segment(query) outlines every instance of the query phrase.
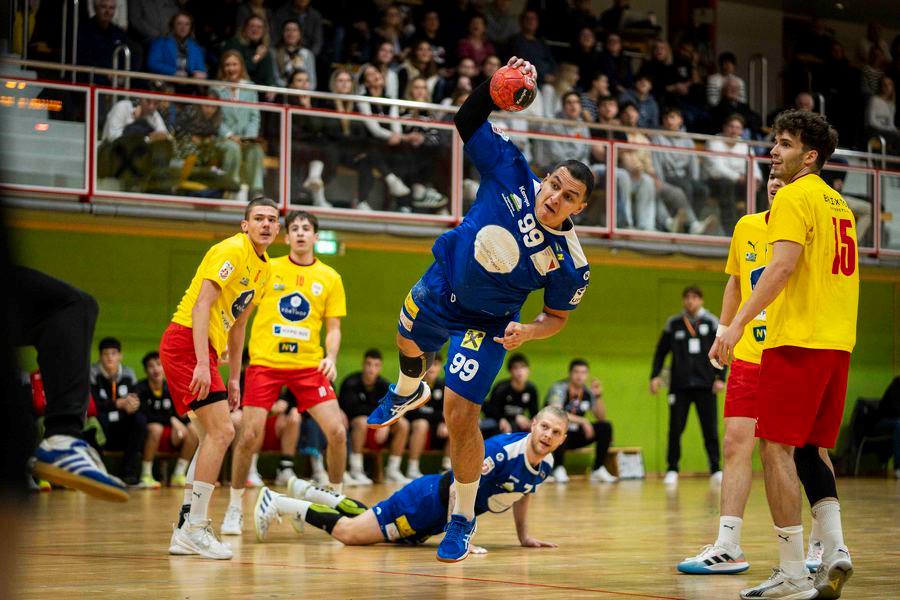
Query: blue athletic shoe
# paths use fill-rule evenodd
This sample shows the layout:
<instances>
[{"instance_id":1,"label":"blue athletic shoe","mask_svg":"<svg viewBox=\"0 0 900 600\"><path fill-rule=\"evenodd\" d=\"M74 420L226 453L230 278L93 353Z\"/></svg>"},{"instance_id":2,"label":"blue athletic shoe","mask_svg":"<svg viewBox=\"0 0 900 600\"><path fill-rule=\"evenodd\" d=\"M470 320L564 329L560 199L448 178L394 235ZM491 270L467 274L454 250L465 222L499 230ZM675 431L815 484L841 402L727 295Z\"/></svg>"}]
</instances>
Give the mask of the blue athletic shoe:
<instances>
[{"instance_id":1,"label":"blue athletic shoe","mask_svg":"<svg viewBox=\"0 0 900 600\"><path fill-rule=\"evenodd\" d=\"M96 451L84 441L70 436L54 435L42 441L36 451L33 470L36 475L45 480L82 491L92 496L109 501L126 502L129 498L125 484L122 480L107 473L105 466Z\"/></svg>"},{"instance_id":2,"label":"blue athletic shoe","mask_svg":"<svg viewBox=\"0 0 900 600\"><path fill-rule=\"evenodd\" d=\"M397 395L394 391L395 386L391 385L385 397L381 399L379 405L369 416L367 421L370 428L381 428L390 426L400 419L405 413L416 409L428 402L431 395L430 387L423 381L412 395L405 397Z\"/></svg>"},{"instance_id":3,"label":"blue athletic shoe","mask_svg":"<svg viewBox=\"0 0 900 600\"><path fill-rule=\"evenodd\" d=\"M470 540L476 530L476 522L474 518L470 521L460 514L453 514L445 527L445 535L438 547L437 554L437 561L452 563L464 560L469 554Z\"/></svg>"},{"instance_id":4,"label":"blue athletic shoe","mask_svg":"<svg viewBox=\"0 0 900 600\"><path fill-rule=\"evenodd\" d=\"M697 556L686 558L677 565L677 570L683 573L700 575L713 574L734 574L744 572L750 567L739 547L734 552L717 545L707 545Z\"/></svg>"}]
</instances>

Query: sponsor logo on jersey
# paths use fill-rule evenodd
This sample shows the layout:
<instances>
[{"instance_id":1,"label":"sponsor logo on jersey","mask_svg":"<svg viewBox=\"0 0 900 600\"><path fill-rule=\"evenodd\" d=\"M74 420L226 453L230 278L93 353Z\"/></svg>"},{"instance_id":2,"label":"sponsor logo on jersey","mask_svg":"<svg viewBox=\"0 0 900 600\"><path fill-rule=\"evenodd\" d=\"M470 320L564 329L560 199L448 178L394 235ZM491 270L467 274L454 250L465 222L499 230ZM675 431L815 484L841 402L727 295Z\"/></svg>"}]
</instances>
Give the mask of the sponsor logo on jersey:
<instances>
[{"instance_id":1,"label":"sponsor logo on jersey","mask_svg":"<svg viewBox=\"0 0 900 600\"><path fill-rule=\"evenodd\" d=\"M273 286L273 290L278 291L283 291L285 288L285 284L276 282Z\"/></svg>"},{"instance_id":2,"label":"sponsor logo on jersey","mask_svg":"<svg viewBox=\"0 0 900 600\"><path fill-rule=\"evenodd\" d=\"M466 333L462 342L461 347L477 351L479 350L486 335L485 332L477 330L469 329Z\"/></svg>"},{"instance_id":3,"label":"sponsor logo on jersey","mask_svg":"<svg viewBox=\"0 0 900 600\"><path fill-rule=\"evenodd\" d=\"M405 515L400 515L395 521L397 528L399 532L402 537L409 537L414 536L416 532L411 526L408 519Z\"/></svg>"},{"instance_id":4,"label":"sponsor logo on jersey","mask_svg":"<svg viewBox=\"0 0 900 600\"><path fill-rule=\"evenodd\" d=\"M581 301L586 291L587 286L583 286L585 287L578 288L575 292L570 300L570 304L574 305L578 305Z\"/></svg>"},{"instance_id":5,"label":"sponsor logo on jersey","mask_svg":"<svg viewBox=\"0 0 900 600\"><path fill-rule=\"evenodd\" d=\"M319 282L313 282L311 286L311 291L314 296L318 296L322 294L324 290L323 284Z\"/></svg>"},{"instance_id":6,"label":"sponsor logo on jersey","mask_svg":"<svg viewBox=\"0 0 900 600\"><path fill-rule=\"evenodd\" d=\"M745 261L752 262L756 262L757 260L757 253L749 251L745 253Z\"/></svg>"},{"instance_id":7,"label":"sponsor logo on jersey","mask_svg":"<svg viewBox=\"0 0 900 600\"><path fill-rule=\"evenodd\" d=\"M231 308L232 314L236 320L241 314L250 304L255 295L255 290L252 289L243 291L234 301Z\"/></svg>"},{"instance_id":8,"label":"sponsor logo on jersey","mask_svg":"<svg viewBox=\"0 0 900 600\"><path fill-rule=\"evenodd\" d=\"M527 196L525 186L519 186L519 191L522 197L522 200L525 205L525 206L529 207L531 206Z\"/></svg>"},{"instance_id":9,"label":"sponsor logo on jersey","mask_svg":"<svg viewBox=\"0 0 900 600\"><path fill-rule=\"evenodd\" d=\"M279 312L283 318L289 321L294 322L302 321L306 319L310 313L310 304L306 298L299 292L295 291L280 298L278 302L278 306Z\"/></svg>"},{"instance_id":10,"label":"sponsor logo on jersey","mask_svg":"<svg viewBox=\"0 0 900 600\"><path fill-rule=\"evenodd\" d=\"M298 353L299 348L299 344L296 342L278 342L278 353L289 353L294 354Z\"/></svg>"},{"instance_id":11,"label":"sponsor logo on jersey","mask_svg":"<svg viewBox=\"0 0 900 600\"><path fill-rule=\"evenodd\" d=\"M556 255L556 256L559 261L563 261L564 259L564 254L562 248L559 243L560 242L554 242L554 248Z\"/></svg>"},{"instance_id":12,"label":"sponsor logo on jersey","mask_svg":"<svg viewBox=\"0 0 900 600\"><path fill-rule=\"evenodd\" d=\"M530 257L536 269L541 276L545 276L549 273L560 268L560 263L556 255L551 247L548 246L539 252L532 254Z\"/></svg>"},{"instance_id":13,"label":"sponsor logo on jersey","mask_svg":"<svg viewBox=\"0 0 900 600\"><path fill-rule=\"evenodd\" d=\"M482 475L486 475L490 473L494 469L495 465L494 460L490 457L486 457L483 462L481 471Z\"/></svg>"},{"instance_id":14,"label":"sponsor logo on jersey","mask_svg":"<svg viewBox=\"0 0 900 600\"><path fill-rule=\"evenodd\" d=\"M755 341L762 343L766 340L766 326L764 325L754 327L752 331Z\"/></svg>"},{"instance_id":15,"label":"sponsor logo on jersey","mask_svg":"<svg viewBox=\"0 0 900 600\"><path fill-rule=\"evenodd\" d=\"M501 452L495 455L495 458L497 462L503 462L503 461L505 458L505 454Z\"/></svg>"},{"instance_id":16,"label":"sponsor logo on jersey","mask_svg":"<svg viewBox=\"0 0 900 600\"><path fill-rule=\"evenodd\" d=\"M273 324L273 334L280 337L295 339L303 341L309 341L311 334L309 328L283 324Z\"/></svg>"},{"instance_id":17,"label":"sponsor logo on jersey","mask_svg":"<svg viewBox=\"0 0 900 600\"><path fill-rule=\"evenodd\" d=\"M403 328L411 332L413 326L413 322L410 318L406 316L405 312L401 309L399 317L399 321Z\"/></svg>"},{"instance_id":18,"label":"sponsor logo on jersey","mask_svg":"<svg viewBox=\"0 0 900 600\"><path fill-rule=\"evenodd\" d=\"M501 137L504 141L509 142L509 138L507 134L500 128L496 124L491 123L491 128L493 132Z\"/></svg>"},{"instance_id":19,"label":"sponsor logo on jersey","mask_svg":"<svg viewBox=\"0 0 900 600\"><path fill-rule=\"evenodd\" d=\"M409 292L404 301L404 306L411 317L414 319L416 318L419 310L419 308L416 304Z\"/></svg>"},{"instance_id":20,"label":"sponsor logo on jersey","mask_svg":"<svg viewBox=\"0 0 900 600\"><path fill-rule=\"evenodd\" d=\"M240 279L240 283L242 286L246 286L249 285L249 278L245 276Z\"/></svg>"},{"instance_id":21,"label":"sponsor logo on jersey","mask_svg":"<svg viewBox=\"0 0 900 600\"><path fill-rule=\"evenodd\" d=\"M226 260L219 269L218 274L219 279L223 281L227 281L230 276L233 272L235 268L233 264L230 261Z\"/></svg>"}]
</instances>

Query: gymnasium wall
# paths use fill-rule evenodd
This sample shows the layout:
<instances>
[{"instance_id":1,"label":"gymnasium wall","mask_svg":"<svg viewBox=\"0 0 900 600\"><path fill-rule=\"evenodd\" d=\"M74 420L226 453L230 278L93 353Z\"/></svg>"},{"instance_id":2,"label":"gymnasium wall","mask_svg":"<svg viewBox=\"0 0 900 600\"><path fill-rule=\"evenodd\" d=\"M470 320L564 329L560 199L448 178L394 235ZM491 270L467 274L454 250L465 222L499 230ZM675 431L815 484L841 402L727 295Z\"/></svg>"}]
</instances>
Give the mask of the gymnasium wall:
<instances>
[{"instance_id":1,"label":"gymnasium wall","mask_svg":"<svg viewBox=\"0 0 900 600\"><path fill-rule=\"evenodd\" d=\"M685 284L698 283L705 291L707 308L718 314L725 280L721 261L679 257L645 257L635 254L588 251L592 272L591 287L565 330L553 339L529 343L523 348L531 361L534 380L542 394L553 381L565 377L568 360L577 356L589 359L593 375L603 380L608 415L614 426L614 445L642 446L648 471L665 470L667 411L665 394L655 398L647 392L650 364L657 338L668 316L680 311L680 293ZM158 340L207 247L230 234L228 229L88 217L63 219L34 213L14 215L11 224L19 262L64 279L96 296L101 307L95 340L110 334L123 340L124 362L142 376L140 360L144 353L157 347ZM405 293L430 262L429 240L348 237L345 254L324 259L342 274L347 292L349 313L342 326L343 342L339 362L339 378L358 368L364 349L375 346L385 353L385 375L393 380L399 367L393 347L396 319ZM857 350L853 355L845 422L857 396L880 396L894 374L900 372L898 324L900 317L900 273L896 269L863 270ZM684 439L682 471L689 472L707 469L696 416L692 413ZM540 308L540 294L535 294L523 310L523 318L531 319ZM26 351L22 354L24 368L35 368L34 352ZM271 255L283 255L288 248L280 242L272 247Z\"/></svg>"}]
</instances>

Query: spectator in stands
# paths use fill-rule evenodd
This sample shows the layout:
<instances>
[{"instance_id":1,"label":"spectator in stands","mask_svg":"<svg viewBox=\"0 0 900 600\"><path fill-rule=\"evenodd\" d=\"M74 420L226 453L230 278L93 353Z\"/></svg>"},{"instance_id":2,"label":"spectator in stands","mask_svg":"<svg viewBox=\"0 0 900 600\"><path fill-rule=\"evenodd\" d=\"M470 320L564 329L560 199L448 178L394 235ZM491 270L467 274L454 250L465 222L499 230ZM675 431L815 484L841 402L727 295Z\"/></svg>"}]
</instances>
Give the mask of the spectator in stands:
<instances>
[{"instance_id":1,"label":"spectator in stands","mask_svg":"<svg viewBox=\"0 0 900 600\"><path fill-rule=\"evenodd\" d=\"M727 81L734 80L738 82L739 89L738 100L746 104L747 99L745 82L736 74L737 62L736 56L731 51L721 52L718 58L718 72L710 75L707 80L706 94L708 106L714 106L718 104L722 95L722 88Z\"/></svg>"},{"instance_id":2,"label":"spectator in stands","mask_svg":"<svg viewBox=\"0 0 900 600\"><path fill-rule=\"evenodd\" d=\"M709 215L701 221L697 219L697 213L706 209L709 196L709 189L700 177L700 161L698 155L690 153L653 151L653 164L658 178L667 183L676 186L684 192L689 202L684 208L685 225L690 234L707 234L718 225L715 215ZM694 150L694 141L689 138L660 133L651 138L653 145ZM676 107L669 107L663 111L662 130L669 132L683 132L683 121L680 110ZM673 206L669 206L670 212Z\"/></svg>"},{"instance_id":3,"label":"spectator in stands","mask_svg":"<svg viewBox=\"0 0 900 600\"><path fill-rule=\"evenodd\" d=\"M895 479L900 479L900 377L895 377L886 390L878 405L875 422L873 428L874 433L884 435L892 435L893 451L893 466Z\"/></svg>"},{"instance_id":4,"label":"spectator in stands","mask_svg":"<svg viewBox=\"0 0 900 600\"><path fill-rule=\"evenodd\" d=\"M554 118L563 110L562 99L565 94L575 90L575 86L579 78L578 67L570 63L560 63L555 71L545 84L540 87L541 92L544 115L549 118Z\"/></svg>"},{"instance_id":5,"label":"spectator in stands","mask_svg":"<svg viewBox=\"0 0 900 600\"><path fill-rule=\"evenodd\" d=\"M718 104L711 110L710 121L711 132L717 132L721 131L725 121L735 114L740 115L745 123L742 133L746 138L755 139L761 136L761 117L746 104L740 101L741 86L737 80L728 80L722 88L722 97Z\"/></svg>"},{"instance_id":6,"label":"spectator in stands","mask_svg":"<svg viewBox=\"0 0 900 600\"><path fill-rule=\"evenodd\" d=\"M113 53L118 46L127 46L125 31L113 23L116 7L116 0L94 0L94 6L97 12L93 18L81 21L78 34L77 59L77 65L88 66L109 69L113 66ZM98 75L94 77L94 83L101 85L109 85L110 79L104 75Z\"/></svg>"},{"instance_id":7,"label":"spectator in stands","mask_svg":"<svg viewBox=\"0 0 900 600\"><path fill-rule=\"evenodd\" d=\"M219 133L224 140L222 144L223 154L223 169L231 180L242 187L238 199L243 200L245 195L251 196L263 192L264 153L259 139L260 111L246 106L223 106L221 110L222 116ZM217 78L222 81L234 84L241 83L251 83L240 51L231 49L223 53ZM215 92L221 99L252 103L258 102L257 91L237 87L232 85L214 88Z\"/></svg>"},{"instance_id":8,"label":"spectator in stands","mask_svg":"<svg viewBox=\"0 0 900 600\"><path fill-rule=\"evenodd\" d=\"M591 132L584 122L580 96L577 91L571 90L562 95L562 108L553 116L558 119L563 119L580 122L580 125L555 124L557 123L547 125L545 131L551 134L579 138L587 141L591 139ZM583 162L588 164L590 156L591 145L585 142L558 140L538 141L539 150L538 154L541 164L547 169L560 162L569 158Z\"/></svg>"},{"instance_id":9,"label":"spectator in stands","mask_svg":"<svg viewBox=\"0 0 900 600\"><path fill-rule=\"evenodd\" d=\"M322 14L311 5L311 0L291 0L275 12L273 30L281 33L284 22L290 19L296 20L300 25L304 44L316 57L321 53L324 41Z\"/></svg>"},{"instance_id":10,"label":"spectator in stands","mask_svg":"<svg viewBox=\"0 0 900 600\"><path fill-rule=\"evenodd\" d=\"M114 104L107 115L101 138L103 142L114 142L126 134L140 137L146 142L161 141L169 138L169 132L163 119L158 111L159 98L148 96L133 100L129 99L123 99Z\"/></svg>"},{"instance_id":11,"label":"spectator in stands","mask_svg":"<svg viewBox=\"0 0 900 600\"><path fill-rule=\"evenodd\" d=\"M855 66L851 65L845 54L844 46L838 40L831 43L829 56L819 70L815 80L816 89L823 95L828 109L827 119L838 132L841 146L853 148L864 146L863 134L864 130L860 126L860 107L864 105L861 88L861 73Z\"/></svg>"},{"instance_id":12,"label":"spectator in stands","mask_svg":"<svg viewBox=\"0 0 900 600\"><path fill-rule=\"evenodd\" d=\"M500 59L495 54L486 59L482 66L481 73L477 80L473 83L473 87L477 87L481 83L492 78L493 74L502 66Z\"/></svg>"},{"instance_id":13,"label":"spectator in stands","mask_svg":"<svg viewBox=\"0 0 900 600\"><path fill-rule=\"evenodd\" d=\"M197 43L193 37L193 17L187 12L179 11L171 19L169 36L157 38L151 43L147 57L147 67L150 72L166 75L203 79L207 78L207 70L204 58L204 51Z\"/></svg>"},{"instance_id":14,"label":"spectator in stands","mask_svg":"<svg viewBox=\"0 0 900 600\"><path fill-rule=\"evenodd\" d=\"M381 42L378 46L372 61L361 67L359 71L359 88L358 93L364 93L364 79L363 74L368 66L373 66L380 72L384 80L385 96L389 98L396 99L400 98L401 89L399 85L399 79L397 71L394 69L396 53L392 44L388 42Z\"/></svg>"},{"instance_id":15,"label":"spectator in stands","mask_svg":"<svg viewBox=\"0 0 900 600\"><path fill-rule=\"evenodd\" d=\"M165 378L158 352L153 351L146 354L141 360L147 377L136 384L135 392L140 402L140 409L147 419L147 437L144 445L140 488L157 489L161 485L154 479L152 471L153 462L157 452L163 449L177 450L179 455L169 484L173 487L182 487L185 482L187 469L199 442L199 438L193 426L187 418L183 420L177 417L169 390Z\"/></svg>"},{"instance_id":16,"label":"spectator in stands","mask_svg":"<svg viewBox=\"0 0 900 600\"><path fill-rule=\"evenodd\" d=\"M481 425L482 431L486 437L500 433L520 432L530 430L531 420L538 411L538 390L530 380L530 365L524 354L516 353L509 356L506 367L511 377L495 384L484 407L484 419Z\"/></svg>"},{"instance_id":17,"label":"spectator in stands","mask_svg":"<svg viewBox=\"0 0 900 600\"><path fill-rule=\"evenodd\" d=\"M333 207L326 199L324 191L325 183L323 178L325 163L329 158L330 154L321 136L325 119L307 115L295 114L291 116L292 135L291 170L291 200L296 203L312 204L322 208ZM294 90L312 90L309 77L305 70L301 68L292 72L287 88ZM312 98L307 95L287 95L287 104L306 109L313 108ZM316 430L312 434L316 439L321 430ZM309 431L310 427L304 426L304 430Z\"/></svg>"},{"instance_id":18,"label":"spectator in stands","mask_svg":"<svg viewBox=\"0 0 900 600\"><path fill-rule=\"evenodd\" d=\"M407 212L411 209L429 212L441 211L447 213L448 195L437 190L450 191L450 165L447 159L447 149L450 143L450 137L426 123L439 120L439 116L423 109L414 108L405 110L400 116L408 121L402 126L402 132L408 141L406 150L407 158L404 162L407 167L403 174L403 179L410 183L411 191L409 203L401 205L401 211ZM420 76L412 79L407 86L405 100L428 103L431 96L428 87L428 81Z\"/></svg>"},{"instance_id":19,"label":"spectator in stands","mask_svg":"<svg viewBox=\"0 0 900 600\"><path fill-rule=\"evenodd\" d=\"M612 425L606 418L606 410L601 396L595 397L587 384L590 373L588 361L577 358L570 361L568 378L554 383L547 392L545 405L558 407L568 413L569 421L567 440L554 452L554 469L551 475L557 483L566 483L570 480L564 464L566 451L583 447L592 443L596 446L590 481L615 482L616 478L609 473L604 465L612 439ZM593 415L593 423L587 416Z\"/></svg>"},{"instance_id":20,"label":"spectator in stands","mask_svg":"<svg viewBox=\"0 0 900 600\"><path fill-rule=\"evenodd\" d=\"M236 30L242 28L247 19L251 16L256 16L261 18L272 27L274 23L273 13L269 8L265 6L265 0L243 0L237 7L235 14L235 20L234 22Z\"/></svg>"},{"instance_id":21,"label":"spectator in stands","mask_svg":"<svg viewBox=\"0 0 900 600\"><path fill-rule=\"evenodd\" d=\"M538 11L528 9L522 12L520 19L520 32L512 37L509 42L509 50L510 54L529 61L536 67L541 84L548 76L555 71L556 61L546 43L541 39L537 37L539 26L539 18Z\"/></svg>"},{"instance_id":22,"label":"spectator in stands","mask_svg":"<svg viewBox=\"0 0 900 600\"><path fill-rule=\"evenodd\" d=\"M175 147L175 158L184 161L195 161L190 173L190 179L207 186L218 192L234 192L239 190L239 182L226 175L223 169L224 139L219 136L222 118L220 106L216 104L205 104L189 103L181 106L177 113L174 127ZM216 91L211 88L206 92L210 97L218 98Z\"/></svg>"},{"instance_id":23,"label":"spectator in stands","mask_svg":"<svg viewBox=\"0 0 900 600\"><path fill-rule=\"evenodd\" d=\"M594 34L600 26L600 22L599 17L594 10L592 0L575 0L571 13L568 18L571 22L572 31L579 35L584 29L588 29Z\"/></svg>"},{"instance_id":24,"label":"spectator in stands","mask_svg":"<svg viewBox=\"0 0 900 600\"><path fill-rule=\"evenodd\" d=\"M376 408L380 399L388 392L389 382L381 376L382 356L378 349L369 349L364 353L362 370L348 375L341 384L339 394L339 403L348 420L350 433L350 442L349 469L345 478L352 485L371 485L372 481L363 470L363 450L368 447L379 451L390 440L388 465L385 473L387 481L405 483L409 480L400 472L400 465L409 434L410 423L404 416L391 426L378 429L369 429L366 420L371 411Z\"/></svg>"},{"instance_id":25,"label":"spectator in stands","mask_svg":"<svg viewBox=\"0 0 900 600\"><path fill-rule=\"evenodd\" d=\"M427 10L423 16L419 32L419 36L430 43L432 47L432 53L434 61L442 70L447 69L448 73L442 73L442 77L448 75L450 66L456 61L453 55L453 49L442 31L439 13L435 10Z\"/></svg>"},{"instance_id":26,"label":"spectator in stands","mask_svg":"<svg viewBox=\"0 0 900 600\"><path fill-rule=\"evenodd\" d=\"M270 47L268 24L261 18L252 14L245 22L240 33L227 41L224 47L225 51L233 50L240 53L249 82L269 86L275 85L275 69Z\"/></svg>"},{"instance_id":27,"label":"spectator in stands","mask_svg":"<svg viewBox=\"0 0 900 600\"><path fill-rule=\"evenodd\" d=\"M599 22L600 28L607 32L620 32L624 29L626 14L629 7L629 0L613 0L612 7L606 10L600 15Z\"/></svg>"},{"instance_id":28,"label":"spectator in stands","mask_svg":"<svg viewBox=\"0 0 900 600\"><path fill-rule=\"evenodd\" d=\"M621 37L616 33L609 33L606 38L601 56L601 71L607 75L611 91L617 95L622 93L632 86L633 78L631 59L623 55Z\"/></svg>"},{"instance_id":29,"label":"spectator in stands","mask_svg":"<svg viewBox=\"0 0 900 600\"><path fill-rule=\"evenodd\" d=\"M504 45L515 35L520 32L519 17L512 10L512 0L495 0L487 6L484 14L486 23L488 39L497 45Z\"/></svg>"},{"instance_id":30,"label":"spectator in stands","mask_svg":"<svg viewBox=\"0 0 900 600\"><path fill-rule=\"evenodd\" d=\"M606 97L610 96L609 81L607 75L602 72L598 72L590 83L588 88L581 96L582 107L585 113L585 119L590 122L594 122L598 120L599 104L600 99Z\"/></svg>"},{"instance_id":31,"label":"spectator in stands","mask_svg":"<svg viewBox=\"0 0 900 600\"><path fill-rule=\"evenodd\" d=\"M631 148L621 148L618 153L621 170L617 169L616 185L620 190L617 199L625 203L617 206L617 226L624 228L635 228L647 231L656 231L656 202L652 160L648 150ZM639 116L638 110L634 104L622 104L619 114L622 126L636 127ZM627 141L631 143L650 143L642 133L627 133Z\"/></svg>"},{"instance_id":32,"label":"spectator in stands","mask_svg":"<svg viewBox=\"0 0 900 600\"><path fill-rule=\"evenodd\" d=\"M457 59L470 58L474 61L477 68L480 68L486 58L496 53L494 45L487 39L485 21L483 17L479 15L475 15L469 20L468 31L468 36L460 40L457 45Z\"/></svg>"},{"instance_id":33,"label":"spectator in stands","mask_svg":"<svg viewBox=\"0 0 900 600\"><path fill-rule=\"evenodd\" d=\"M372 38L375 46L385 43L390 43L394 56L401 56L408 44L410 36L414 29L406 25L406 15L404 10L399 4L391 3L386 6L382 12L378 26L374 28Z\"/></svg>"},{"instance_id":34,"label":"spectator in stands","mask_svg":"<svg viewBox=\"0 0 900 600\"><path fill-rule=\"evenodd\" d=\"M885 71L890 65L889 59L880 46L874 45L870 49L868 59L862 67L862 88L864 96L871 96L879 93L880 83Z\"/></svg>"},{"instance_id":35,"label":"spectator in stands","mask_svg":"<svg viewBox=\"0 0 900 600\"><path fill-rule=\"evenodd\" d=\"M584 27L579 31L577 41L569 55L568 62L577 66L579 73L579 79L576 86L580 91L587 91L590 87L597 74L601 72L603 64L602 54L597 47L597 40L592 28Z\"/></svg>"},{"instance_id":36,"label":"spectator in stands","mask_svg":"<svg viewBox=\"0 0 900 600\"><path fill-rule=\"evenodd\" d=\"M640 68L640 72L650 78L654 95L660 103L668 105L670 88L679 82L679 76L674 61L670 45L666 41L657 39L652 41L650 58L644 61Z\"/></svg>"},{"instance_id":37,"label":"spectator in stands","mask_svg":"<svg viewBox=\"0 0 900 600\"><path fill-rule=\"evenodd\" d=\"M457 90L469 92L473 89L473 81L478 77L478 70L474 62L469 58L464 58L458 64L455 72L446 77L443 77L437 81L433 95L433 101L436 103L447 104L453 94Z\"/></svg>"},{"instance_id":38,"label":"spectator in stands","mask_svg":"<svg viewBox=\"0 0 900 600\"><path fill-rule=\"evenodd\" d=\"M157 38L166 36L170 29L171 20L182 8L180 0L129 0L128 22L130 26L129 31L137 36L142 43L146 44Z\"/></svg>"},{"instance_id":39,"label":"spectator in stands","mask_svg":"<svg viewBox=\"0 0 900 600\"><path fill-rule=\"evenodd\" d=\"M428 403L406 414L405 418L409 420L411 427L409 439L409 450L406 475L408 479L413 480L423 476L420 467L420 458L425 449L443 450L441 472L450 471L450 462L449 431L443 417L443 400L444 382L440 375L443 365L443 360L440 353L436 353L434 361L426 373L424 380L429 386L431 390L431 398Z\"/></svg>"},{"instance_id":40,"label":"spectator in stands","mask_svg":"<svg viewBox=\"0 0 900 600\"><path fill-rule=\"evenodd\" d=\"M426 40L419 40L412 44L407 60L402 64L396 74L398 82L398 89L406 92L409 84L414 79L420 77L426 81L428 93L426 102L430 102L436 84L439 79L438 66L434 59L432 45Z\"/></svg>"},{"instance_id":41,"label":"spectator in stands","mask_svg":"<svg viewBox=\"0 0 900 600\"><path fill-rule=\"evenodd\" d=\"M883 29L880 23L876 21L869 21L867 24L866 35L858 41L857 45L856 56L858 62L865 63L868 59L873 46L880 48L885 57L891 57L891 52L888 43L883 37Z\"/></svg>"},{"instance_id":42,"label":"spectator in stands","mask_svg":"<svg viewBox=\"0 0 900 600\"><path fill-rule=\"evenodd\" d=\"M719 218L726 236L731 236L738 217L737 212L737 202L745 203L747 193L747 181L748 173L747 160L750 150L749 146L741 140L745 123L741 115L735 114L724 121L719 139L707 141L707 150L718 154L704 157L704 165L709 184L711 194L717 202L720 214ZM758 163L754 163L752 173L758 185L762 183L762 177Z\"/></svg>"},{"instance_id":43,"label":"spectator in stands","mask_svg":"<svg viewBox=\"0 0 900 600\"><path fill-rule=\"evenodd\" d=\"M128 31L129 27L128 8L129 0L116 0L115 14L112 20L112 22L124 31ZM95 3L91 1L86 3L87 13L89 18L93 18L97 13ZM32 10L34 11L40 2L37 0L29 0L33 6ZM21 22L18 22L18 28L14 31L21 31Z\"/></svg>"},{"instance_id":44,"label":"spectator in stands","mask_svg":"<svg viewBox=\"0 0 900 600\"><path fill-rule=\"evenodd\" d=\"M275 49L274 64L276 69L275 78L278 86L285 87L290 81L294 72L302 69L307 75L309 81L310 89L316 89L317 85L316 68L316 58L311 51L303 46L302 32L299 22L293 19L288 19L282 24L281 37Z\"/></svg>"},{"instance_id":45,"label":"spectator in stands","mask_svg":"<svg viewBox=\"0 0 900 600\"><path fill-rule=\"evenodd\" d=\"M885 138L888 147L887 152L891 154L900 154L900 131L895 123L896 113L896 95L894 81L889 77L883 76L880 82L878 94L874 95L869 99L865 114L866 125L868 129L869 135L879 135Z\"/></svg>"},{"instance_id":46,"label":"spectator in stands","mask_svg":"<svg viewBox=\"0 0 900 600\"><path fill-rule=\"evenodd\" d=\"M644 72L640 72L635 80L634 87L626 91L620 96L619 100L621 104L629 103L633 104L637 107L639 114L637 126L641 128L655 129L659 127L659 106L656 100L652 94L652 82L650 76Z\"/></svg>"},{"instance_id":47,"label":"spectator in stands","mask_svg":"<svg viewBox=\"0 0 900 600\"><path fill-rule=\"evenodd\" d=\"M121 341L108 336L99 342L100 361L92 365L90 376L91 394L94 399L98 413L98 418L103 428L106 439L105 450L114 450L123 451L122 470L122 479L129 485L138 485L138 470L144 443L147 433L147 418L140 410L140 402L135 393L136 378L133 369L122 365Z\"/></svg>"}]
</instances>

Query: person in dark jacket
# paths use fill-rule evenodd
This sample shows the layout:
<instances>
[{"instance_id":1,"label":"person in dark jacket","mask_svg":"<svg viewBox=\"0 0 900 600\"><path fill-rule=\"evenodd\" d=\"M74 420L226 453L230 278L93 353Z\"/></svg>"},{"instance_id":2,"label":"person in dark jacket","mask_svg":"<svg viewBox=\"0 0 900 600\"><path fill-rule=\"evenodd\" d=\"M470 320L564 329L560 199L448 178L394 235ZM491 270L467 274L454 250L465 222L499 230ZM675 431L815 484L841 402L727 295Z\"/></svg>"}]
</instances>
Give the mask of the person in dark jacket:
<instances>
[{"instance_id":1,"label":"person in dark jacket","mask_svg":"<svg viewBox=\"0 0 900 600\"><path fill-rule=\"evenodd\" d=\"M702 290L696 286L688 286L682 293L684 311L668 320L656 347L651 373L650 392L656 395L664 383L660 376L666 356L672 354L669 394L669 425L667 458L668 466L664 484L677 484L681 447L681 436L684 431L691 403L695 404L701 426L711 474L714 481L721 482L720 457L717 423L717 395L724 387L725 371L716 370L707 358L708 353L713 344L718 326L718 318L704 309Z\"/></svg>"},{"instance_id":2,"label":"person in dark jacket","mask_svg":"<svg viewBox=\"0 0 900 600\"><path fill-rule=\"evenodd\" d=\"M892 434L894 463L893 465L895 478L900 479L900 377L895 377L885 392L878 406L877 413L878 419L873 427L878 434Z\"/></svg>"}]
</instances>

